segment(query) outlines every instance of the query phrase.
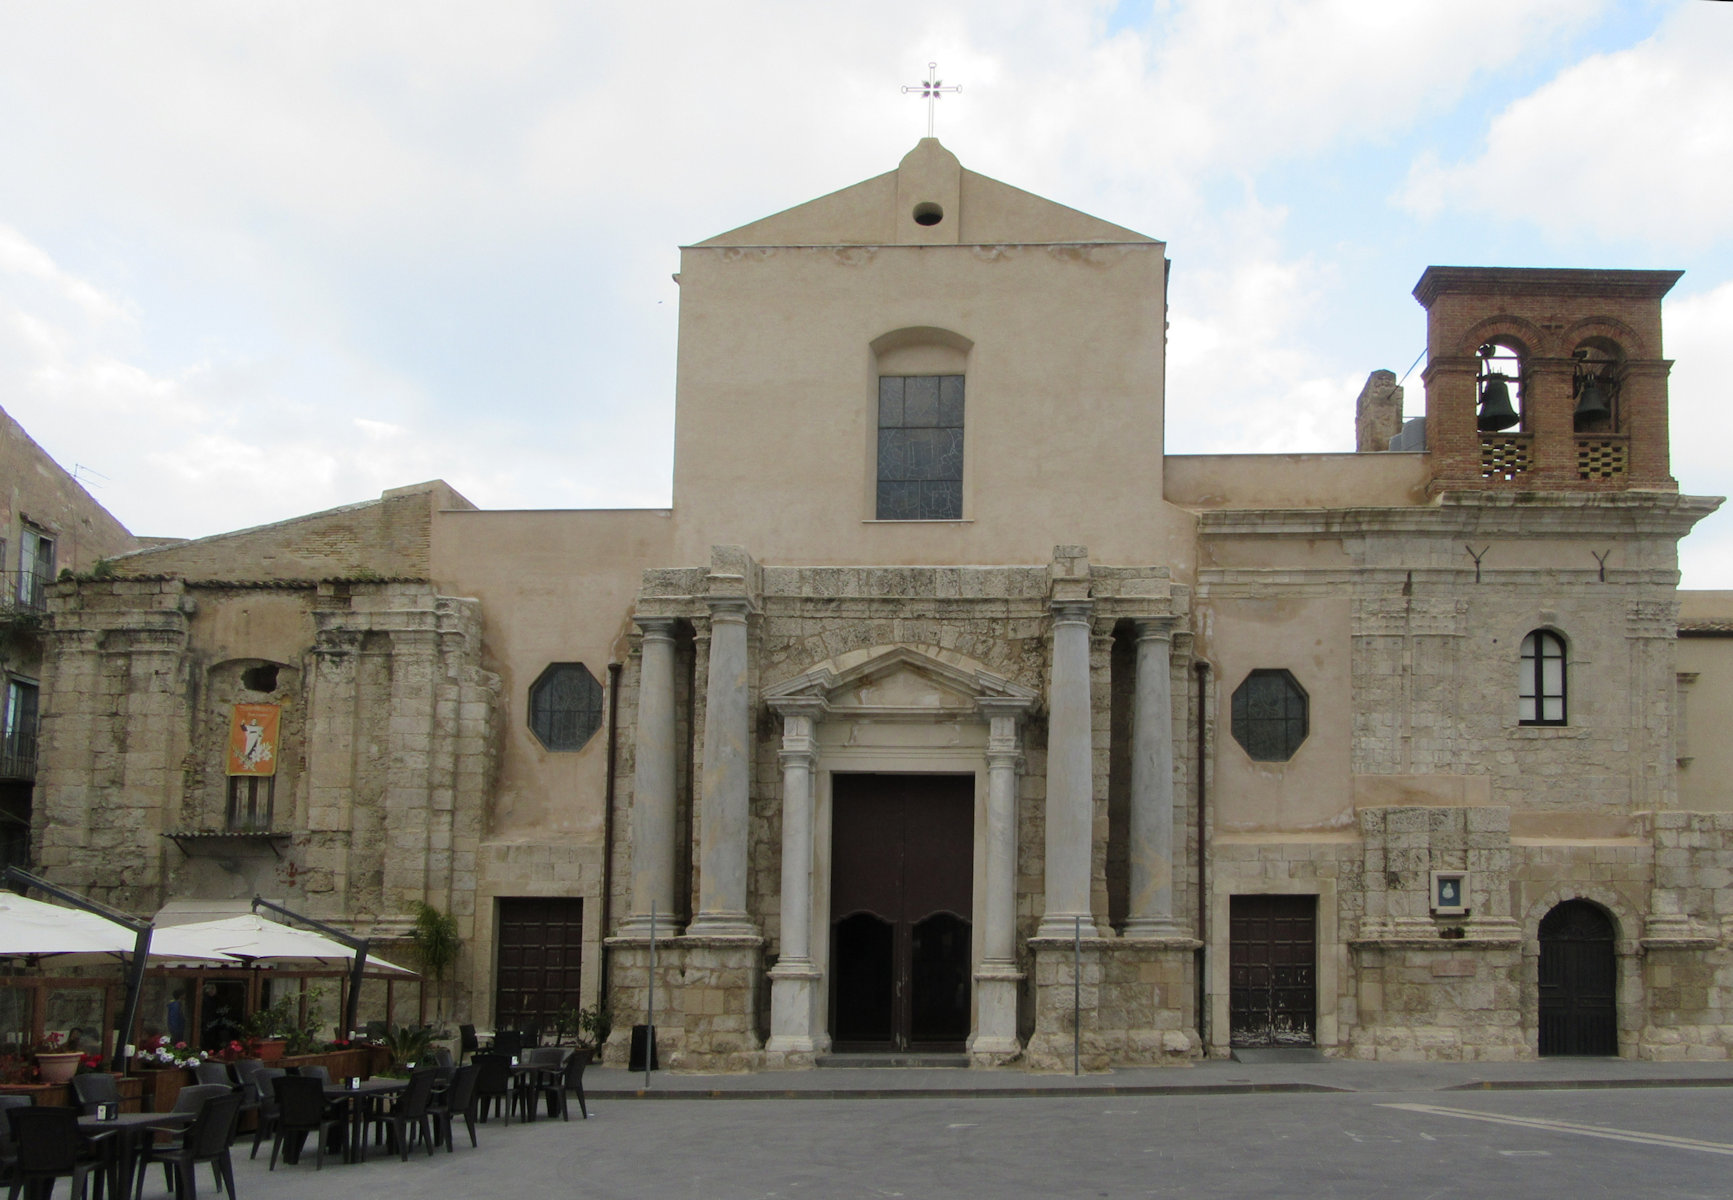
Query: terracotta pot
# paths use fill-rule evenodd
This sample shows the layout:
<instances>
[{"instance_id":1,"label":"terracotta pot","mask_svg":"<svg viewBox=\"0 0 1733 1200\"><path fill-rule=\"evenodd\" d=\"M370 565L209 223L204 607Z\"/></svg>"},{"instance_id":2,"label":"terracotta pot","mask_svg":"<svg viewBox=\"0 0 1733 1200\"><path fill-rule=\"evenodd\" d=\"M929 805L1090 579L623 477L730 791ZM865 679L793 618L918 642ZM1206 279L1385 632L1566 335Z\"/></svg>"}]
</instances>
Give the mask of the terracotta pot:
<instances>
[{"instance_id":1,"label":"terracotta pot","mask_svg":"<svg viewBox=\"0 0 1733 1200\"><path fill-rule=\"evenodd\" d=\"M69 1082L76 1073L82 1054L78 1052L39 1053L35 1056L41 1080L45 1083L63 1085Z\"/></svg>"},{"instance_id":2,"label":"terracotta pot","mask_svg":"<svg viewBox=\"0 0 1733 1200\"><path fill-rule=\"evenodd\" d=\"M286 1039L261 1039L257 1044L258 1053L261 1061L267 1064L275 1063L283 1058L286 1046Z\"/></svg>"}]
</instances>

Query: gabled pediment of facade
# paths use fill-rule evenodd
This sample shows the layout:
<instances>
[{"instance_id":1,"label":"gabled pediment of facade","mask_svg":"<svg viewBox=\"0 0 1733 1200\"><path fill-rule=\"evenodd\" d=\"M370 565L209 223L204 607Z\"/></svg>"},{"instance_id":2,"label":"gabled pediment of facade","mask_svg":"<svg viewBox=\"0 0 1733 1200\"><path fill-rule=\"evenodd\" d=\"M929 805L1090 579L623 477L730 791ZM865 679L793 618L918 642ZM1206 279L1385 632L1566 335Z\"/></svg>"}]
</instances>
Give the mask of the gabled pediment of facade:
<instances>
[{"instance_id":1,"label":"gabled pediment of facade","mask_svg":"<svg viewBox=\"0 0 1733 1200\"><path fill-rule=\"evenodd\" d=\"M1039 699L1038 693L990 671L962 655L934 648L897 645L864 648L833 658L766 690L765 699L777 711L811 704L830 714L879 719L936 719L977 714L997 703L1022 708L1032 708Z\"/></svg>"}]
</instances>

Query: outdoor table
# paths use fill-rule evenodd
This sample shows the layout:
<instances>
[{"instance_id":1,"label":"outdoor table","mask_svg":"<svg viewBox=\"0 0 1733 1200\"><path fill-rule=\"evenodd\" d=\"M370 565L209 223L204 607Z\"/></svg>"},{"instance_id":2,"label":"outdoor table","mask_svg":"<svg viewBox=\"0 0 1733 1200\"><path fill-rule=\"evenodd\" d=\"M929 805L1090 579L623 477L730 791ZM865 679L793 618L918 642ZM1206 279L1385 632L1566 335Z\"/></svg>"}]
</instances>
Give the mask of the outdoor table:
<instances>
[{"instance_id":1,"label":"outdoor table","mask_svg":"<svg viewBox=\"0 0 1733 1200\"><path fill-rule=\"evenodd\" d=\"M536 1120L540 1086L544 1076L563 1076L564 1066L563 1061L559 1066L532 1065L524 1062L514 1063L510 1068L513 1091L522 1097L526 1123Z\"/></svg>"},{"instance_id":2,"label":"outdoor table","mask_svg":"<svg viewBox=\"0 0 1733 1200\"><path fill-rule=\"evenodd\" d=\"M365 1161L364 1151L367 1104L362 1102L400 1093L407 1087L408 1080L392 1078L375 1078L360 1081L357 1088L349 1088L344 1082L334 1081L324 1088L324 1095L328 1105L341 1101L347 1103L349 1134L344 1152L344 1162Z\"/></svg>"},{"instance_id":3,"label":"outdoor table","mask_svg":"<svg viewBox=\"0 0 1733 1200\"><path fill-rule=\"evenodd\" d=\"M165 1113L122 1113L107 1121L93 1115L79 1116L78 1125L80 1135L93 1142L104 1141L113 1147L109 1165L110 1186L109 1195L117 1200L125 1200L130 1195L141 1143L157 1131L173 1130L190 1124L197 1114L185 1112Z\"/></svg>"}]
</instances>

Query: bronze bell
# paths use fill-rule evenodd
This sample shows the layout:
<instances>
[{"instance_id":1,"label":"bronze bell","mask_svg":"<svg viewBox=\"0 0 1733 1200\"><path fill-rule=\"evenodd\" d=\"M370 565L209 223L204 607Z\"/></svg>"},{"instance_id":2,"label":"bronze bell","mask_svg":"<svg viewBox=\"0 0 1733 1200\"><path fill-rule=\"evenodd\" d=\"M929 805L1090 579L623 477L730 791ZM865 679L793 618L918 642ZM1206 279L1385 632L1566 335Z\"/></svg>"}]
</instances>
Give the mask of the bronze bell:
<instances>
[{"instance_id":1,"label":"bronze bell","mask_svg":"<svg viewBox=\"0 0 1733 1200\"><path fill-rule=\"evenodd\" d=\"M1582 381L1577 404L1574 411L1574 423L1580 429L1600 419L1610 419L1611 411L1606 390L1598 375L1585 375Z\"/></svg>"},{"instance_id":2,"label":"bronze bell","mask_svg":"<svg viewBox=\"0 0 1733 1200\"><path fill-rule=\"evenodd\" d=\"M1506 375L1494 372L1482 379L1478 423L1478 429L1482 432L1502 431L1516 426L1521 419L1511 403Z\"/></svg>"}]
</instances>

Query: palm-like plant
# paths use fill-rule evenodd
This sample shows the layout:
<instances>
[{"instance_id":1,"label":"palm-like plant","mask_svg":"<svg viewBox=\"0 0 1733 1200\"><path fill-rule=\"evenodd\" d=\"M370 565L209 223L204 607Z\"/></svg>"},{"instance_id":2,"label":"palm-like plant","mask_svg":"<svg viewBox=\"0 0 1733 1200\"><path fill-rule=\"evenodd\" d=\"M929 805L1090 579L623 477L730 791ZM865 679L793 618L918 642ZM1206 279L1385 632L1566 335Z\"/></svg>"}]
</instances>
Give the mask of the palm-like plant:
<instances>
[{"instance_id":1,"label":"palm-like plant","mask_svg":"<svg viewBox=\"0 0 1733 1200\"><path fill-rule=\"evenodd\" d=\"M414 927L409 935L422 968L434 977L436 1002L436 1021L443 1021L444 979L446 970L455 963L461 953L462 945L457 918L425 902L416 902Z\"/></svg>"}]
</instances>

